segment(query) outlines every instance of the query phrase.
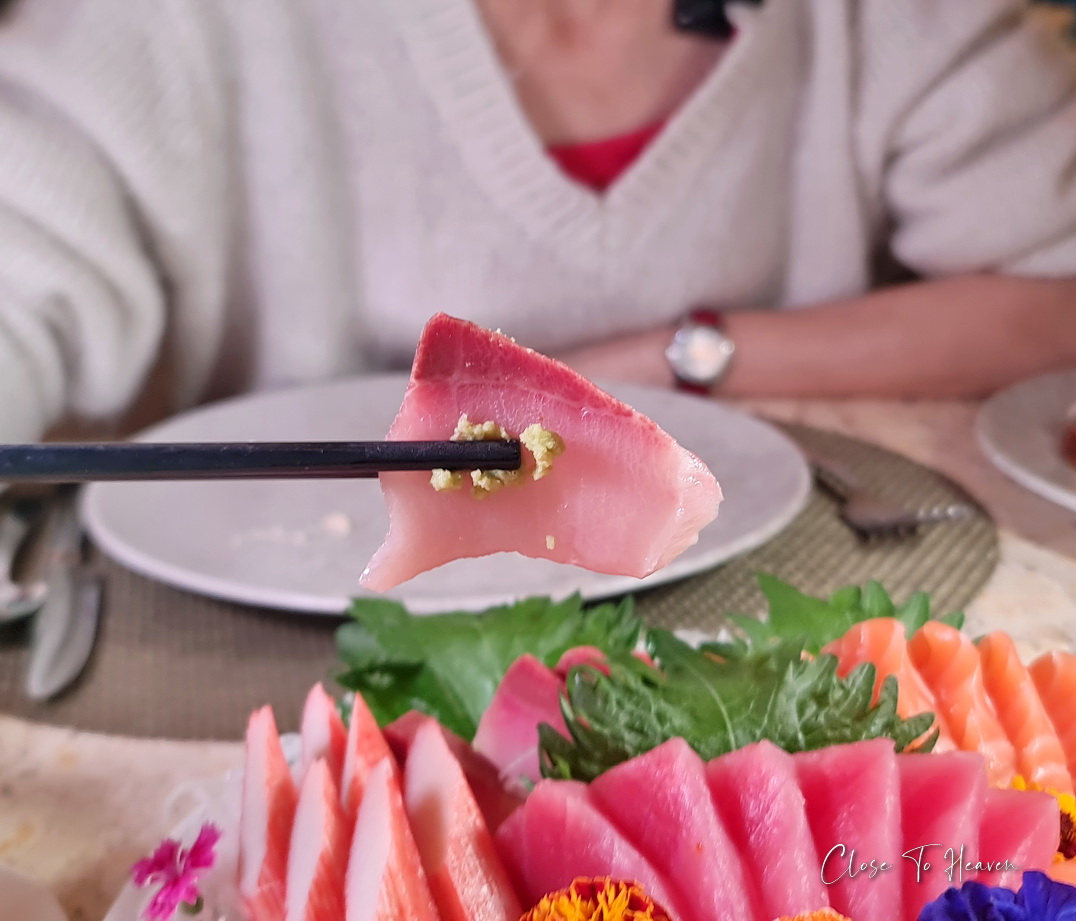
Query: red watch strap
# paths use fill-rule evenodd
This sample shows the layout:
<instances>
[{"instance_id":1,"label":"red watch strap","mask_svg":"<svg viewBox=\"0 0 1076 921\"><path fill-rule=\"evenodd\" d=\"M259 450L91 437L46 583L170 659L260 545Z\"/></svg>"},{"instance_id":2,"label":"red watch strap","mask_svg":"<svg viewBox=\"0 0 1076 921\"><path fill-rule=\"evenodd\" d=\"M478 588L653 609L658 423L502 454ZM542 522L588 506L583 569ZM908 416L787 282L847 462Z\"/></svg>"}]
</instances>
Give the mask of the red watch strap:
<instances>
[{"instance_id":1,"label":"red watch strap","mask_svg":"<svg viewBox=\"0 0 1076 921\"><path fill-rule=\"evenodd\" d=\"M695 308L687 315L687 320L696 324L708 326L721 330L725 328L725 322L724 315L721 311L710 308Z\"/></svg>"}]
</instances>

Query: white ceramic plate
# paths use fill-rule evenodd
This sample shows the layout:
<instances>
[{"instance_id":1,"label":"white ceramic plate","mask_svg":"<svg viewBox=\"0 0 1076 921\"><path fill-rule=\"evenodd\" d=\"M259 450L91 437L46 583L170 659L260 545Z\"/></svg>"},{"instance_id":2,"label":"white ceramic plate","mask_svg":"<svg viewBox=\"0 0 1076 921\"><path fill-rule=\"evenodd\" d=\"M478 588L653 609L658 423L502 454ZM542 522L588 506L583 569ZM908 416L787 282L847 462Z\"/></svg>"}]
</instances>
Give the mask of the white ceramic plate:
<instances>
[{"instance_id":1,"label":"white ceramic plate","mask_svg":"<svg viewBox=\"0 0 1076 921\"><path fill-rule=\"evenodd\" d=\"M379 484L371 480L265 481L101 483L88 488L82 512L92 537L106 553L136 572L193 592L252 605L314 613L341 614L352 597L366 594L358 585L359 575L388 530ZM707 400L652 388L614 384L607 389L655 420L714 470L726 497L716 521L702 531L699 542L662 570L645 579L595 574L575 567L509 554L457 561L421 575L388 594L419 614L460 608L474 610L532 595L606 597L685 577L758 546L782 530L802 508L810 489L810 473L798 449L775 427ZM140 440L181 442L267 440L377 440L383 438L400 405L407 378L393 374L237 398L180 415L142 434Z\"/></svg>"},{"instance_id":2,"label":"white ceramic plate","mask_svg":"<svg viewBox=\"0 0 1076 921\"><path fill-rule=\"evenodd\" d=\"M1076 511L1076 470L1067 463L1061 453L1062 434L1068 421L1067 414L1076 401L1076 370L1046 375L1018 383L996 394L983 405L978 418L977 429L979 442L987 457L1004 473L1028 489L1053 502Z\"/></svg>"}]
</instances>

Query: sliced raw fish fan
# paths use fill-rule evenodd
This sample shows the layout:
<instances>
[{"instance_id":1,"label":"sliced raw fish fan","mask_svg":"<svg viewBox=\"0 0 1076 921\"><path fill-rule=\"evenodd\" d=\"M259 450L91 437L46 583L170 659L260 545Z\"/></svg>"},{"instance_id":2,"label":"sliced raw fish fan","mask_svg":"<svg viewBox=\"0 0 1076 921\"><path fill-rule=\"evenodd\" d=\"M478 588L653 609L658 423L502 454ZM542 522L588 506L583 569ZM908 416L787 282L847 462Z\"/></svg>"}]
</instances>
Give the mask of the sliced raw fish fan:
<instances>
[{"instance_id":1,"label":"sliced raw fish fan","mask_svg":"<svg viewBox=\"0 0 1076 921\"><path fill-rule=\"evenodd\" d=\"M340 804L337 785L325 759L319 759L311 765L304 778L296 811L290 843L286 882L286 921L340 921L344 913L344 882L348 845L348 831Z\"/></svg>"},{"instance_id":2,"label":"sliced raw fish fan","mask_svg":"<svg viewBox=\"0 0 1076 921\"><path fill-rule=\"evenodd\" d=\"M290 840L298 797L298 790L283 752L272 709L267 706L254 712L249 719L246 740L240 823L239 878L240 895L251 921L285 921L285 885Z\"/></svg>"},{"instance_id":3,"label":"sliced raw fish fan","mask_svg":"<svg viewBox=\"0 0 1076 921\"><path fill-rule=\"evenodd\" d=\"M711 800L703 762L682 738L674 738L646 753L610 769L590 784L590 796L600 809L677 892L680 904L691 908L688 916L699 921L751 921L755 916L741 858Z\"/></svg>"},{"instance_id":4,"label":"sliced raw fish fan","mask_svg":"<svg viewBox=\"0 0 1076 921\"><path fill-rule=\"evenodd\" d=\"M965 854L965 863L997 863L1006 861L1020 869L981 873L978 878L984 883L1019 889L1021 870L1050 868L1057 849L1060 835L1060 810L1056 798L1046 793L1005 789L988 789L981 823L977 854Z\"/></svg>"},{"instance_id":5,"label":"sliced raw fish fan","mask_svg":"<svg viewBox=\"0 0 1076 921\"><path fill-rule=\"evenodd\" d=\"M672 895L672 886L593 803L584 784L579 782L542 780L521 807L497 831L495 841L524 905L533 906L546 894L565 889L578 877L605 877L636 882L674 918L689 920L691 916Z\"/></svg>"},{"instance_id":6,"label":"sliced raw fish fan","mask_svg":"<svg viewBox=\"0 0 1076 921\"><path fill-rule=\"evenodd\" d=\"M949 866L945 851L977 843L983 815L987 787L984 760L978 753L952 752L944 755L898 755L901 808L902 855L909 854L900 861L904 921L916 921L923 906L937 897L952 885L945 872Z\"/></svg>"},{"instance_id":7,"label":"sliced raw fish fan","mask_svg":"<svg viewBox=\"0 0 1076 921\"><path fill-rule=\"evenodd\" d=\"M428 882L442 921L517 921L523 912L460 764L451 752L439 725L434 719L428 719L417 731L405 765L405 805Z\"/></svg>"},{"instance_id":8,"label":"sliced raw fish fan","mask_svg":"<svg viewBox=\"0 0 1076 921\"><path fill-rule=\"evenodd\" d=\"M794 916L829 905L827 887L822 884L820 862L811 839L803 795L800 791L793 756L764 740L714 759L706 765L706 776L714 802L733 842L743 859L747 878L750 882L758 917Z\"/></svg>"},{"instance_id":9,"label":"sliced raw fish fan","mask_svg":"<svg viewBox=\"0 0 1076 921\"><path fill-rule=\"evenodd\" d=\"M892 740L878 739L796 754L795 763L811 832L823 871L822 881L828 885L831 907L857 921L890 921L901 916L901 875L895 870L901 859L901 808L897 758ZM855 866L869 861L886 862L892 869L877 872L871 879L868 870L851 877L849 861ZM945 757L918 754L912 757Z\"/></svg>"},{"instance_id":10,"label":"sliced raw fish fan","mask_svg":"<svg viewBox=\"0 0 1076 921\"><path fill-rule=\"evenodd\" d=\"M387 436L396 440L449 439L463 413L474 423L495 422L516 438L534 423L562 438L565 449L542 479L532 479L529 465L520 481L477 499L467 482L460 490L435 491L426 472L386 473L380 479L389 512L389 533L361 578L363 586L380 592L452 560L506 551L573 564L598 572L642 577L661 568L696 541L700 529L714 519L721 496L716 480L706 466L653 422L560 363L521 346L506 336L442 314L433 317L423 331L402 406Z\"/></svg>"}]
</instances>

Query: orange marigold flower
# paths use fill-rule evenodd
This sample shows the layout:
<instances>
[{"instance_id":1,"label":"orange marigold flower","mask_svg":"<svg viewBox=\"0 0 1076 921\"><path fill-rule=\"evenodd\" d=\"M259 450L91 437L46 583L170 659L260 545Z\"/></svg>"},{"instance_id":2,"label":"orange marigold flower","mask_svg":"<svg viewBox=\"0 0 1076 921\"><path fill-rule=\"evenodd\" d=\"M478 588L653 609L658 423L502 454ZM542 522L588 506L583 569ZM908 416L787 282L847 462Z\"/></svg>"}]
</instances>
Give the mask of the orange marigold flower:
<instances>
[{"instance_id":1,"label":"orange marigold flower","mask_svg":"<svg viewBox=\"0 0 1076 921\"><path fill-rule=\"evenodd\" d=\"M634 882L612 880L607 878L581 878L577 879L566 889L547 895L533 908L522 916L521 921L672 921L667 912L644 892L640 885Z\"/></svg>"},{"instance_id":2,"label":"orange marigold flower","mask_svg":"<svg viewBox=\"0 0 1076 921\"><path fill-rule=\"evenodd\" d=\"M1076 859L1076 797L1068 793L1062 793L1052 788L1047 788L1033 782L1028 782L1020 775L1016 775L1011 783L1012 788L1018 790L1029 790L1048 793L1057 799L1060 807L1060 830L1058 851L1055 855L1055 862Z\"/></svg>"},{"instance_id":3,"label":"orange marigold flower","mask_svg":"<svg viewBox=\"0 0 1076 921\"><path fill-rule=\"evenodd\" d=\"M829 908L825 908L816 911L802 914L792 917L784 917L776 920L779 921L851 921L848 918Z\"/></svg>"}]
</instances>

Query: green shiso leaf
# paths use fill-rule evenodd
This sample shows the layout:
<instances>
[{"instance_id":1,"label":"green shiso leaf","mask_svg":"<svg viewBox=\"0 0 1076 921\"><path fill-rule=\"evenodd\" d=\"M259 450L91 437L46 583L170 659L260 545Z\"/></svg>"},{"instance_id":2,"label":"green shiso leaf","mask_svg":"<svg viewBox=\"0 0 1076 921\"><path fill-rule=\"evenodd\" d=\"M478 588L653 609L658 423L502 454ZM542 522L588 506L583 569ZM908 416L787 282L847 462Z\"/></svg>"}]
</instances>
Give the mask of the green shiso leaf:
<instances>
[{"instance_id":1,"label":"green shiso leaf","mask_svg":"<svg viewBox=\"0 0 1076 921\"><path fill-rule=\"evenodd\" d=\"M342 686L360 692L382 726L413 709L427 713L464 738L470 740L508 666L527 652L551 667L569 647L596 646L614 658L635 649L642 629L631 598L585 608L578 594L558 603L546 598L532 598L479 613L455 612L430 616L412 616L402 604L379 599L354 601L348 613L353 621L340 627L336 634L337 650L345 670L336 678Z\"/></svg>"}]
</instances>

